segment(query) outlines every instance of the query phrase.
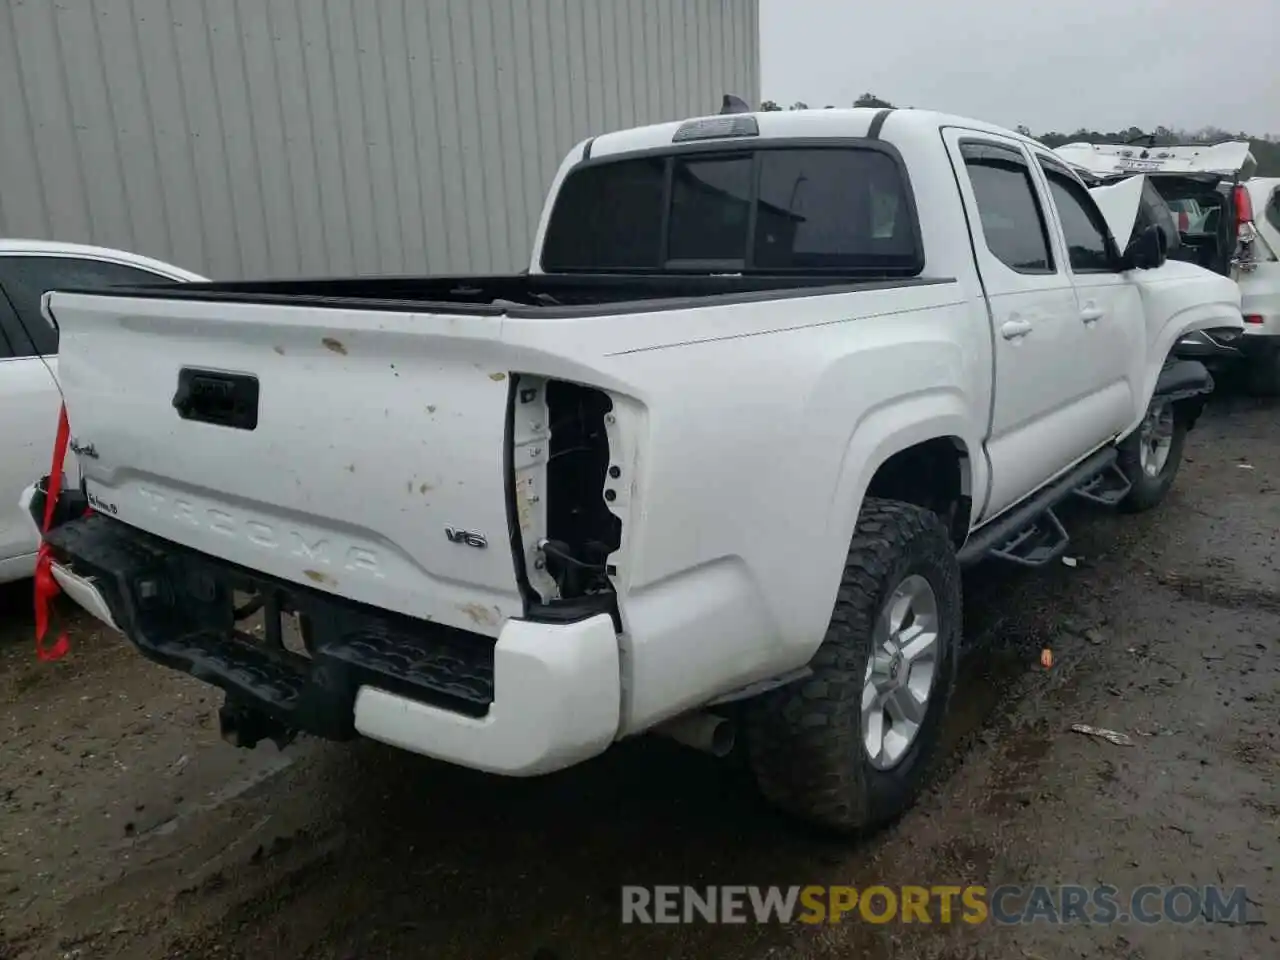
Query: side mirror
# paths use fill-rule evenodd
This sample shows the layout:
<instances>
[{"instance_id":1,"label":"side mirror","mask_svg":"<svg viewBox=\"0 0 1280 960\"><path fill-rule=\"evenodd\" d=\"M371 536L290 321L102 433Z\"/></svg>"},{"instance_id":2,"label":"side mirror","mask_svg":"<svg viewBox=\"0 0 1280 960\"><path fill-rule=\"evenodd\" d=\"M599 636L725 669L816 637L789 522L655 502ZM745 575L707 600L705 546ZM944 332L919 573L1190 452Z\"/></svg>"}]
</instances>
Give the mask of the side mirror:
<instances>
[{"instance_id":1,"label":"side mirror","mask_svg":"<svg viewBox=\"0 0 1280 960\"><path fill-rule=\"evenodd\" d=\"M1158 225L1149 225L1136 236L1125 251L1122 258L1124 269L1152 269L1160 266L1167 260L1167 237Z\"/></svg>"}]
</instances>

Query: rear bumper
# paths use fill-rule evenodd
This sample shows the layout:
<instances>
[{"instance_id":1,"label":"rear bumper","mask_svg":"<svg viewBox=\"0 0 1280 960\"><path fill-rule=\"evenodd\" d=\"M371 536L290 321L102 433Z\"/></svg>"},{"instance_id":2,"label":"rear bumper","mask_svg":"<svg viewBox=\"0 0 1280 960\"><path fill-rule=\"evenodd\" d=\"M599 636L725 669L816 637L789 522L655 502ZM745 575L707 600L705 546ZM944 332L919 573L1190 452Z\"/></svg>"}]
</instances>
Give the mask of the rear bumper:
<instances>
[{"instance_id":1,"label":"rear bumper","mask_svg":"<svg viewBox=\"0 0 1280 960\"><path fill-rule=\"evenodd\" d=\"M46 537L54 556L53 573L67 594L94 616L121 632L149 659L203 680L227 692L227 706L269 722L268 734L302 732L339 741L358 734L417 753L488 772L516 776L534 775L566 767L602 752L618 736L621 693L618 641L611 616L603 614L572 623L545 624L509 619L495 639L397 615L246 570L147 534L109 517L95 514L56 526ZM286 611L304 615L309 625L306 655L286 649L270 624ZM249 593L263 599L266 619L261 637L237 628L234 604ZM33 516L42 511L43 493L32 487L22 498Z\"/></svg>"},{"instance_id":2,"label":"rear bumper","mask_svg":"<svg viewBox=\"0 0 1280 960\"><path fill-rule=\"evenodd\" d=\"M515 776L535 775L566 767L601 753L616 737L620 716L620 688L618 648L612 618L605 613L574 624L549 625L510 620L505 625L494 648L494 699L485 717L473 718L367 685L360 687L354 703L354 727L362 735L400 748L489 772Z\"/></svg>"}]
</instances>

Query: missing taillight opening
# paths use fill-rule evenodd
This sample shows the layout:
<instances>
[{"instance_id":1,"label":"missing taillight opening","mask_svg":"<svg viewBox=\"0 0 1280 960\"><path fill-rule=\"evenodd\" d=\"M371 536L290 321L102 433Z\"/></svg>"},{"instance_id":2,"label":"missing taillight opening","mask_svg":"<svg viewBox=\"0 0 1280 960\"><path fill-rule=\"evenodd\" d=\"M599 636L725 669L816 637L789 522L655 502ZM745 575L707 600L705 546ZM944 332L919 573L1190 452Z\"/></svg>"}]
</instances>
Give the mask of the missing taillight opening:
<instances>
[{"instance_id":1,"label":"missing taillight opening","mask_svg":"<svg viewBox=\"0 0 1280 960\"><path fill-rule=\"evenodd\" d=\"M629 482L610 450L610 429L615 415L611 398L604 391L577 384L520 374L512 395L510 442L510 497L514 551L522 571L522 586L531 615L566 616L584 607L612 610L613 587L610 557L620 548L623 523L610 506L617 504L620 485Z\"/></svg>"},{"instance_id":2,"label":"missing taillight opening","mask_svg":"<svg viewBox=\"0 0 1280 960\"><path fill-rule=\"evenodd\" d=\"M559 381L548 382L546 396L550 434L546 482L547 497L546 538L541 545L547 570L556 581L561 599L573 599L591 594L613 591L607 570L608 556L619 548L622 522L607 507L610 454L605 419L612 412L612 400L599 390Z\"/></svg>"}]
</instances>

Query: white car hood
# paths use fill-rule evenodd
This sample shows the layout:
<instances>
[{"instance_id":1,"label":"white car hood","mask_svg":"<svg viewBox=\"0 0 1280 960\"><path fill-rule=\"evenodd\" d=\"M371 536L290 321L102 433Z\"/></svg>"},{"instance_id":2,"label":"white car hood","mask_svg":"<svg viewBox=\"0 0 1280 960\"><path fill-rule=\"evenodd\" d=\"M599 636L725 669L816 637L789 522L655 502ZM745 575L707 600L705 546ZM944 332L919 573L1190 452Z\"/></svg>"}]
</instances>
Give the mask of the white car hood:
<instances>
[{"instance_id":1,"label":"white car hood","mask_svg":"<svg viewBox=\"0 0 1280 960\"><path fill-rule=\"evenodd\" d=\"M1145 177L1140 175L1128 178L1114 184L1092 188L1089 191L1106 221L1112 236L1123 251L1127 240L1131 235L1137 216L1142 195Z\"/></svg>"}]
</instances>

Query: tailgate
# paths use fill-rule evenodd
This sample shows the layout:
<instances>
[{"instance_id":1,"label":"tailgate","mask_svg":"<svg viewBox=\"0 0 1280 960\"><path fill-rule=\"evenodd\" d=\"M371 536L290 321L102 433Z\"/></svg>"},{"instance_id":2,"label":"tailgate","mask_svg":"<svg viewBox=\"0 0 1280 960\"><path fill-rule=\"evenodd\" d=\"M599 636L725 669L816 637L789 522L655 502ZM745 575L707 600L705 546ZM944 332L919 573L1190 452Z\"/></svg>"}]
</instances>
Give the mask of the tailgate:
<instances>
[{"instance_id":1,"label":"tailgate","mask_svg":"<svg viewBox=\"0 0 1280 960\"><path fill-rule=\"evenodd\" d=\"M509 539L504 454L510 376L498 361L502 317L209 302L54 293L48 306L61 331L60 377L91 503L98 511L164 538L237 564L375 606L493 636L523 608Z\"/></svg>"}]
</instances>

